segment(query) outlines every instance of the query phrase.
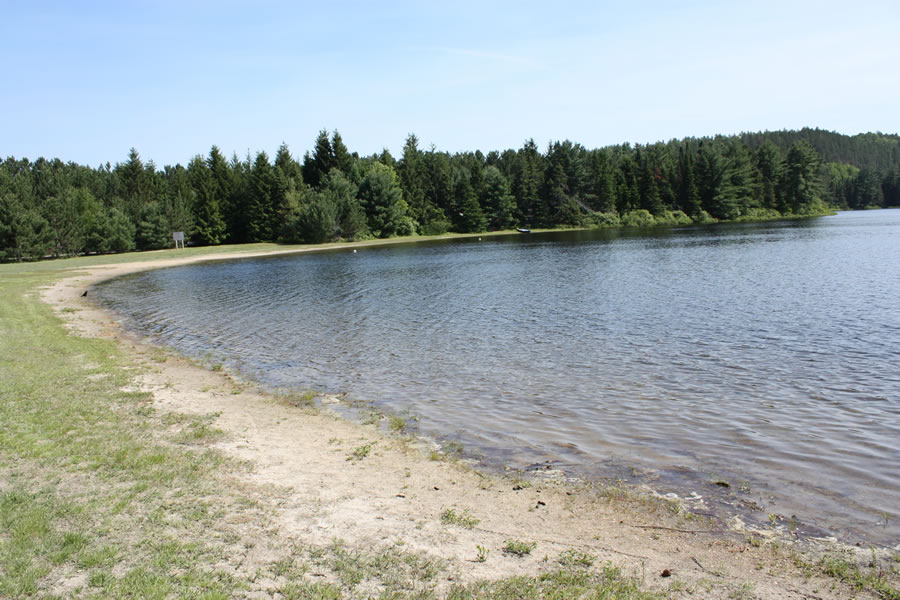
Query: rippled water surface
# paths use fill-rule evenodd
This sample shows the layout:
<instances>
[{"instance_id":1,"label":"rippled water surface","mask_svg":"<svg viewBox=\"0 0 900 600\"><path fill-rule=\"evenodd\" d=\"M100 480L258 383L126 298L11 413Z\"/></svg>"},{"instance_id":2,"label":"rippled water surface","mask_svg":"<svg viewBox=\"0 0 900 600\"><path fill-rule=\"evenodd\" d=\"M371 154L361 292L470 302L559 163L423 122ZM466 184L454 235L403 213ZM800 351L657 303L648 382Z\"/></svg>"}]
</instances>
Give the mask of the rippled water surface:
<instances>
[{"instance_id":1,"label":"rippled water surface","mask_svg":"<svg viewBox=\"0 0 900 600\"><path fill-rule=\"evenodd\" d=\"M524 467L547 460L574 473L645 480L658 490L712 497L751 509L745 518L765 522L771 513L795 518L803 526L877 544L900 542L900 210L847 213L805 221L657 230L650 232L563 232L449 241L215 263L147 272L100 285L98 296L127 317L132 326L185 353L224 360L226 366L267 384L339 392L419 417L420 431L439 437L450 435L491 464Z\"/></svg>"}]
</instances>

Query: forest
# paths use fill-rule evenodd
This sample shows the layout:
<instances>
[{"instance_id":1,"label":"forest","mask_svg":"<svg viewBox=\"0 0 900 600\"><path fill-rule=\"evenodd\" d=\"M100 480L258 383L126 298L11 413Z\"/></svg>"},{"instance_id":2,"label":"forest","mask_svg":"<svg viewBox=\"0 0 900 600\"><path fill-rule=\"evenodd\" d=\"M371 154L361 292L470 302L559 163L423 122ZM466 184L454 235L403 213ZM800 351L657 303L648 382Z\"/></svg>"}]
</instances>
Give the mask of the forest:
<instances>
[{"instance_id":1,"label":"forest","mask_svg":"<svg viewBox=\"0 0 900 600\"><path fill-rule=\"evenodd\" d=\"M0 262L172 247L172 232L183 231L192 245L270 241L303 243L463 232L486 232L512 228L601 227L672 225L819 215L833 210L900 206L900 135L872 133L851 136L815 129L674 140L645 145L626 144L589 150L572 141L551 142L543 152L531 139L515 150L452 153L420 148L416 135L408 135L399 158L386 151L366 157L349 150L338 131L322 130L300 161L282 143L272 160L266 152L226 158L217 146L187 163L160 168L131 148L126 161L94 168L56 159L7 158L0 162Z\"/></svg>"}]
</instances>

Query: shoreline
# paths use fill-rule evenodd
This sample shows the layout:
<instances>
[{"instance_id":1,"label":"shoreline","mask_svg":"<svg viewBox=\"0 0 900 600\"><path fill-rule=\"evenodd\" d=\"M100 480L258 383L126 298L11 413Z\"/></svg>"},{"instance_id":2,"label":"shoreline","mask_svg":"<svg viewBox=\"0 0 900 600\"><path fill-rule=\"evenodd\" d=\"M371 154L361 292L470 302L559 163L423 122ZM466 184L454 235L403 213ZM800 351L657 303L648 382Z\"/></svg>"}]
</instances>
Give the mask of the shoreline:
<instances>
[{"instance_id":1,"label":"shoreline","mask_svg":"<svg viewBox=\"0 0 900 600\"><path fill-rule=\"evenodd\" d=\"M82 291L103 280L144 270L208 261L349 248L355 245L244 252L229 252L76 268L41 291L41 299L79 335L111 339L150 370L137 376L137 389L153 393L153 403L161 410L198 415L213 415L211 423L226 433L212 448L255 467L241 478L242 484L261 489L277 488L280 505L275 518L286 537L321 546L336 537L361 548L401 538L406 546L464 566L471 563L476 547L500 549L506 539L532 539L538 542L536 557L508 558L496 550L492 560L467 566L463 581L522 575L543 568L540 558L575 549L593 554L629 573L643 572L651 590L665 590L678 580L688 587L710 578L711 571L703 565L721 565L721 598L736 586L751 583L758 597L812 597L823 592L821 581L783 572L776 574L755 569L759 562L773 560L768 544L786 542L768 532L743 529L739 519L726 527L710 527L665 501L641 496L630 490L613 491L582 483L574 484L535 480L528 485L476 471L454 462L429 460L420 445L365 425L294 406L289 401L255 390L224 372L210 371L184 358L148 344L122 329L116 318L81 296ZM439 522L448 509L477 517L480 527L449 532ZM664 571L678 574L676 580L645 576Z\"/></svg>"}]
</instances>

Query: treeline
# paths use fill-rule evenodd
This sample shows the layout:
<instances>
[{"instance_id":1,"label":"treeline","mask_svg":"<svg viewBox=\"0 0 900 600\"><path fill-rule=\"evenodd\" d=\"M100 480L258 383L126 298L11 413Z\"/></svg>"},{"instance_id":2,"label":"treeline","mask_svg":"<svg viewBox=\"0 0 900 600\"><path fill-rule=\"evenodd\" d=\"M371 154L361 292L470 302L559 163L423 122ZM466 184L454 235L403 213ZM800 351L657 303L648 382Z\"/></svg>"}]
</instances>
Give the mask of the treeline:
<instances>
[{"instance_id":1,"label":"treeline","mask_svg":"<svg viewBox=\"0 0 900 600\"><path fill-rule=\"evenodd\" d=\"M189 164L158 168L132 148L125 162L93 168L55 160L6 159L0 162L0 260L9 261L171 247L173 231L183 231L194 245L272 241L317 243L330 240L500 230L516 226L537 227L634 226L776 218L782 215L818 215L831 208L900 206L900 137L880 134L849 136L815 130L680 140L641 146L624 145L590 150L570 141L552 142L543 153L531 140L516 150L455 153L420 148L416 137L410 134L398 159L386 151L364 158L348 149L338 132L319 132L313 149L297 161L283 143L272 161L265 152L227 159L215 145L206 156L196 155Z\"/></svg>"}]
</instances>

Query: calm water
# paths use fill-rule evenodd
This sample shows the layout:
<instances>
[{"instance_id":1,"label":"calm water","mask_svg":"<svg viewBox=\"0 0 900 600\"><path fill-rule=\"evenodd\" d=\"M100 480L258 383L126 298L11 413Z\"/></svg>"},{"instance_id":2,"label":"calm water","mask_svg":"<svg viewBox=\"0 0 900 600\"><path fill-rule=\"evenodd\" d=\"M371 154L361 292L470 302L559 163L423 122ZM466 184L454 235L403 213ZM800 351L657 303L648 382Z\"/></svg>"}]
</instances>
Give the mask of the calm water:
<instances>
[{"instance_id":1,"label":"calm water","mask_svg":"<svg viewBox=\"0 0 900 600\"><path fill-rule=\"evenodd\" d=\"M572 473L644 481L659 491L702 496L713 505L732 504L752 521L767 522L769 513L795 517L806 533L832 532L851 541L900 542L900 210L847 213L806 221L659 230L652 232L566 232L464 240L224 262L159 270L102 284L97 295L128 318L132 326L189 355L215 357L231 369L270 385L344 392L397 412L418 416L422 433L457 439L489 464L524 468L547 461Z\"/></svg>"}]
</instances>

